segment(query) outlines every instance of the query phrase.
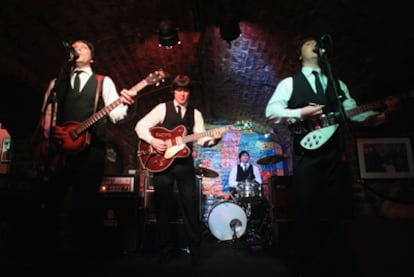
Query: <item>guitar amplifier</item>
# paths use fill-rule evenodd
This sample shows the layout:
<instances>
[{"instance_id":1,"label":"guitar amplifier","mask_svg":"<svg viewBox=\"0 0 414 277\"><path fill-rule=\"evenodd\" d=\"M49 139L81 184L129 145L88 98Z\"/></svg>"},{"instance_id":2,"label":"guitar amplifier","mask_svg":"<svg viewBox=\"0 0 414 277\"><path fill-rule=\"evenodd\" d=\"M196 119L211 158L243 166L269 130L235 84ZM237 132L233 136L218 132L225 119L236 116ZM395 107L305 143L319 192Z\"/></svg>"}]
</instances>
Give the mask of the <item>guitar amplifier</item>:
<instances>
[{"instance_id":1,"label":"guitar amplifier","mask_svg":"<svg viewBox=\"0 0 414 277\"><path fill-rule=\"evenodd\" d=\"M105 176L103 179L101 184L99 188L99 192L102 193L134 193L136 190L135 186L136 184L136 176L127 175L125 176Z\"/></svg>"}]
</instances>

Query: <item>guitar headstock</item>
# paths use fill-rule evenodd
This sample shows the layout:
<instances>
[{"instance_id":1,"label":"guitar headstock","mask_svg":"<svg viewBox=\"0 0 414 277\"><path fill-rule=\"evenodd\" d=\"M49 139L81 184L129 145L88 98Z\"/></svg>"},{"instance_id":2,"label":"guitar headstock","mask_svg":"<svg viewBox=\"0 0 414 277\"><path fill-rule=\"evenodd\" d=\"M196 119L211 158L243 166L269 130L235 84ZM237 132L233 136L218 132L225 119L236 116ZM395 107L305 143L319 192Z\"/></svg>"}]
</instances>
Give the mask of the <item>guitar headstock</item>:
<instances>
[{"instance_id":1,"label":"guitar headstock","mask_svg":"<svg viewBox=\"0 0 414 277\"><path fill-rule=\"evenodd\" d=\"M241 122L237 122L234 124L232 126L233 129L242 130L251 129L253 125L251 121L239 121Z\"/></svg>"},{"instance_id":2,"label":"guitar headstock","mask_svg":"<svg viewBox=\"0 0 414 277\"><path fill-rule=\"evenodd\" d=\"M161 82L164 82L166 78L170 77L169 76L169 73L165 72L163 69L159 69L159 70L149 74L146 79L147 84L153 85L154 83L157 87Z\"/></svg>"}]
</instances>

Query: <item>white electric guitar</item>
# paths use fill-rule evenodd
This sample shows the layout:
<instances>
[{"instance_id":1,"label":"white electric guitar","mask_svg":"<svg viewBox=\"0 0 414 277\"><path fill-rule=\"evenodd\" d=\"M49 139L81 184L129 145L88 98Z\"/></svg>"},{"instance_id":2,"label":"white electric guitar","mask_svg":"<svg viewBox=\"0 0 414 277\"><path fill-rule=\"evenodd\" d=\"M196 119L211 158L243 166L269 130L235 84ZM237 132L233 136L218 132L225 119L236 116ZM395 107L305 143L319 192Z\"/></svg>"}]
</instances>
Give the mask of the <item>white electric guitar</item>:
<instances>
[{"instance_id":1,"label":"white electric guitar","mask_svg":"<svg viewBox=\"0 0 414 277\"><path fill-rule=\"evenodd\" d=\"M299 124L300 127L296 126L293 128L299 130L306 130L307 134L301 139L300 144L304 149L309 150L314 150L319 148L327 142L331 138L338 128L339 124L337 120L339 114L330 113L329 115L323 114L319 118L310 120L306 120L293 124L295 125ZM383 99L378 101L359 106L353 109L345 111L345 114L347 118L351 117L356 115L370 110L374 110L384 108L385 104ZM408 97L412 97L411 93Z\"/></svg>"}]
</instances>

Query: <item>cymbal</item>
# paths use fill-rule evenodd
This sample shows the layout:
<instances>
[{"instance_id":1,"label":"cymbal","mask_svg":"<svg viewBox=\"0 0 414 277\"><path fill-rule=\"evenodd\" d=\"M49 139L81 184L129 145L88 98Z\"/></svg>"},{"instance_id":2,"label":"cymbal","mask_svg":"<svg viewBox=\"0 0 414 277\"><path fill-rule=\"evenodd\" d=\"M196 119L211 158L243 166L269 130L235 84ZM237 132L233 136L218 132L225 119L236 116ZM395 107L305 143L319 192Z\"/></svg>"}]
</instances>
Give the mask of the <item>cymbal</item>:
<instances>
[{"instance_id":1,"label":"cymbal","mask_svg":"<svg viewBox=\"0 0 414 277\"><path fill-rule=\"evenodd\" d=\"M258 164L263 165L268 165L277 163L283 160L288 158L289 156L286 154L279 155L279 154L277 155L269 156L262 158L261 158L258 160L257 161Z\"/></svg>"},{"instance_id":2,"label":"cymbal","mask_svg":"<svg viewBox=\"0 0 414 277\"><path fill-rule=\"evenodd\" d=\"M198 175L202 177L213 178L215 178L219 176L219 174L215 171L214 170L202 167L195 167L195 171L196 175Z\"/></svg>"}]
</instances>

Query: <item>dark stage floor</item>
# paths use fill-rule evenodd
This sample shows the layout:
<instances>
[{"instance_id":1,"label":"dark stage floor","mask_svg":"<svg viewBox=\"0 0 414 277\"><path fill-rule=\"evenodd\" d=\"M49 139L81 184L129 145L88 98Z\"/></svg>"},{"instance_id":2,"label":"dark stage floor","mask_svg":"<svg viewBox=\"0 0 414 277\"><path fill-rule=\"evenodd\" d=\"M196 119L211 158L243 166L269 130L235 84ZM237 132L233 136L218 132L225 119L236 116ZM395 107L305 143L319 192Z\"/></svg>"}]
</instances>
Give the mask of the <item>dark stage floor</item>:
<instances>
[{"instance_id":1,"label":"dark stage floor","mask_svg":"<svg viewBox=\"0 0 414 277\"><path fill-rule=\"evenodd\" d=\"M287 277L294 276L295 267L291 262L289 253L291 222L280 222L273 226L273 235L277 232L278 238L271 241L262 241L248 242L242 237L234 241L221 241L215 238L206 227L202 249L203 264L199 266L192 266L184 244L168 265L161 265L157 263L153 239L154 231L152 226L147 226L146 236L138 235L138 240L132 240L133 245L124 245L117 248L103 248L101 252L92 257L73 256L59 253L52 244L48 250L42 242L45 238L42 228L35 224L24 226L25 230L13 230L20 236L8 241L3 238L1 251L0 276L138 276L162 276L167 273L176 276L272 276ZM375 218L362 218L343 222L340 229L341 236L329 241L321 253L316 265L328 274L320 276L394 276L414 276L412 261L414 222L410 220L395 220Z\"/></svg>"},{"instance_id":2,"label":"dark stage floor","mask_svg":"<svg viewBox=\"0 0 414 277\"><path fill-rule=\"evenodd\" d=\"M146 276L162 276L166 274L177 276L202 276L215 277L265 276L292 277L297 269L291 258L292 234L292 221L274 220L260 234L262 239L247 241L244 235L236 240L222 241L213 236L211 230L205 225L201 255L203 264L196 267L191 264L182 235L182 224L176 223L179 251L168 265L159 265L157 261L154 223L143 224L142 215L134 212L137 202L134 196L103 198L104 214L113 209L120 215L118 228L111 228L111 218L104 218L105 225L100 232L101 244L93 256L71 255L61 249L66 242L64 238L51 243L47 220L44 215L35 192L29 190L23 194L18 183L13 183L13 191L7 185L0 188L0 277L19 276L25 277L34 276L97 276L101 277ZM414 267L412 261L412 255L414 247L414 220L405 220L374 217L360 217L340 223L335 236L330 237L323 248L315 250L315 267L327 274L318 276L386 277L414 276Z\"/></svg>"}]
</instances>

